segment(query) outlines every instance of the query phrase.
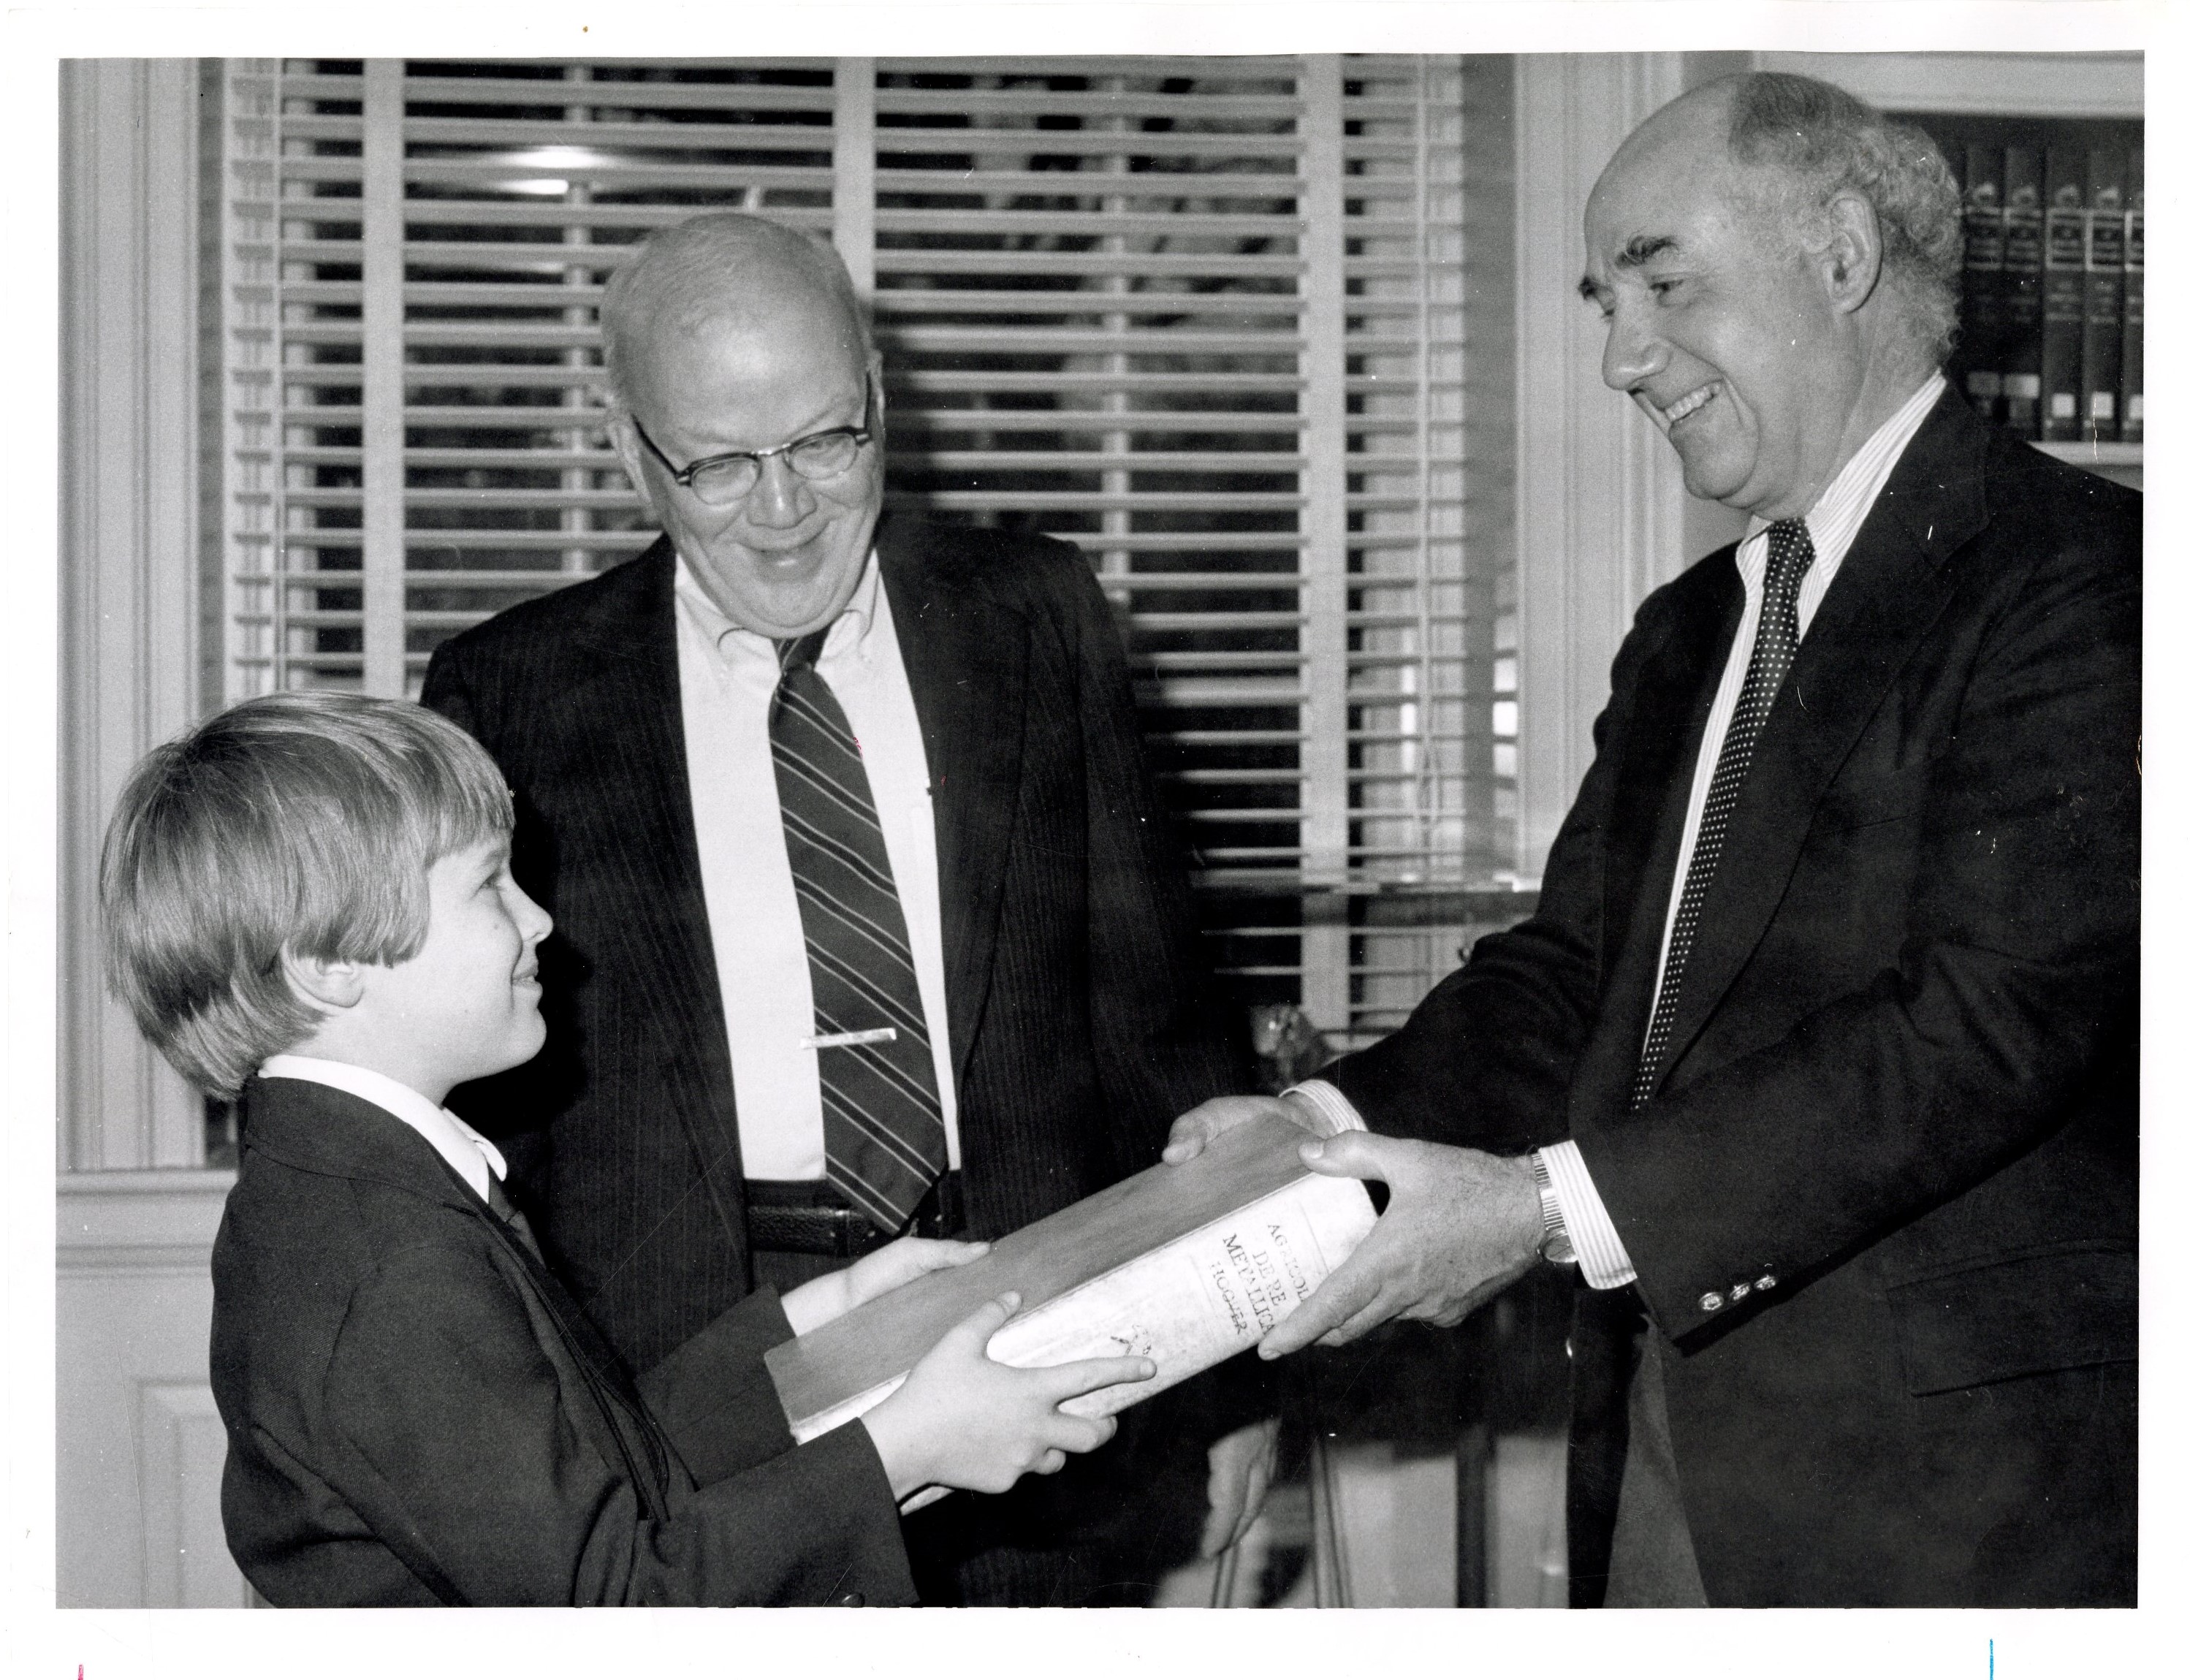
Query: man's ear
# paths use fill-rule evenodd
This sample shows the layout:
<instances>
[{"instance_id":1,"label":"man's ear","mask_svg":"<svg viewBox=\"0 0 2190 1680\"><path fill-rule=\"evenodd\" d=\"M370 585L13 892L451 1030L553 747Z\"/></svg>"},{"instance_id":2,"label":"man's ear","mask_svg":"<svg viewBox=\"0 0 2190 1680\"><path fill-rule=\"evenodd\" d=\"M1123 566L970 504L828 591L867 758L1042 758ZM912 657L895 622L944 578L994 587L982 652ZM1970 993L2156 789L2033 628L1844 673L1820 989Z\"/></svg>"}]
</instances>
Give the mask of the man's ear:
<instances>
[{"instance_id":1,"label":"man's ear","mask_svg":"<svg viewBox=\"0 0 2190 1680\"><path fill-rule=\"evenodd\" d=\"M647 479L644 473L643 448L630 416L619 409L609 417L606 428L612 445L633 490L646 500L651 499Z\"/></svg>"},{"instance_id":2,"label":"man's ear","mask_svg":"<svg viewBox=\"0 0 2190 1680\"><path fill-rule=\"evenodd\" d=\"M1818 260L1828 296L1840 313L1852 314L1867 302L1877 287L1882 267L1882 241L1876 213L1869 200L1857 192L1845 191L1836 195L1824 207L1829 236Z\"/></svg>"},{"instance_id":3,"label":"man's ear","mask_svg":"<svg viewBox=\"0 0 2190 1680\"><path fill-rule=\"evenodd\" d=\"M326 1011L342 1011L354 1007L362 996L365 980L363 963L299 954L292 945L284 944L280 959L284 977L293 990L304 999Z\"/></svg>"}]
</instances>

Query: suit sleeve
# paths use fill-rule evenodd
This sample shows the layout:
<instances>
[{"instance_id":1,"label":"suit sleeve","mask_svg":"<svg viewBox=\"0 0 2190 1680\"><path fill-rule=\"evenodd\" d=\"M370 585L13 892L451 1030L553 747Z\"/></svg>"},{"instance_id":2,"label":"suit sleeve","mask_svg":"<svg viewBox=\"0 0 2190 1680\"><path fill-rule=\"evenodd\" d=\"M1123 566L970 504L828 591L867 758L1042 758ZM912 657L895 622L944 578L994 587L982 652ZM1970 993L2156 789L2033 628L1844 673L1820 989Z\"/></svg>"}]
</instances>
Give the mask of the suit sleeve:
<instances>
[{"instance_id":1,"label":"suit sleeve","mask_svg":"<svg viewBox=\"0 0 2190 1680\"><path fill-rule=\"evenodd\" d=\"M1628 1124L1577 1127L1576 1139L1661 1323L1677 1337L1709 1320L1701 1299L1768 1266L1783 1280L1816 1270L1979 1183L2061 1127L2085 1092L2132 1044L2138 943L2140 604L2135 565L2071 546L2032 566L1983 634L1943 749L1926 765L1905 934L1898 958L1864 986L1824 1003L1776 1040L1668 1091Z\"/></svg>"},{"instance_id":2,"label":"suit sleeve","mask_svg":"<svg viewBox=\"0 0 2190 1680\"><path fill-rule=\"evenodd\" d=\"M564 1393L562 1371L541 1345L520 1294L474 1255L423 1245L391 1257L359 1286L331 1355L321 1404L343 1453L330 1479L386 1543L466 1602L481 1604L723 1604L824 1603L857 1592L871 1602L910 1602L912 1594L888 1480L864 1429L843 1429L693 1490L672 1470L666 1500L646 1492L599 1448L600 1433L578 1422L593 1397Z\"/></svg>"},{"instance_id":3,"label":"suit sleeve","mask_svg":"<svg viewBox=\"0 0 2190 1680\"><path fill-rule=\"evenodd\" d=\"M1196 945L1183 862L1146 764L1123 649L1108 605L1085 564L1075 556L1067 570L1068 610L1079 655L1079 704L1087 781L1090 999L1094 1051L1111 1112L1128 1133L1118 1138L1120 1175L1141 1170L1159 1158L1171 1119L1210 1097L1247 1088L1248 1070L1235 1034L1227 1033Z\"/></svg>"},{"instance_id":4,"label":"suit sleeve","mask_svg":"<svg viewBox=\"0 0 2190 1680\"><path fill-rule=\"evenodd\" d=\"M702 1487L791 1450L793 1439L763 1357L769 1348L791 1339L793 1335L775 1290L763 1286L741 1300L638 1378L639 1389L696 1483Z\"/></svg>"}]
</instances>

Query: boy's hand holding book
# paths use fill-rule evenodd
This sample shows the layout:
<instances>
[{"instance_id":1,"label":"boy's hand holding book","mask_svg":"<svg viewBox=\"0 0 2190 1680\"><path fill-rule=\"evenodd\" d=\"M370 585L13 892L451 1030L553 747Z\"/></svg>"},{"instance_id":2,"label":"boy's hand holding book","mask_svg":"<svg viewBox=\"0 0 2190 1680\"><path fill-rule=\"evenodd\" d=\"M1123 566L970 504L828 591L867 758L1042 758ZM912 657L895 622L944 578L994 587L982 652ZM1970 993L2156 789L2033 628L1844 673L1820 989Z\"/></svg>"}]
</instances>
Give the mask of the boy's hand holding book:
<instances>
[{"instance_id":1,"label":"boy's hand holding book","mask_svg":"<svg viewBox=\"0 0 2190 1680\"><path fill-rule=\"evenodd\" d=\"M988 1251L989 1244L905 1236L890 1243L851 1264L791 1290L781 1297L781 1307L794 1334L803 1335L834 1320L848 1311L931 1271L953 1268L979 1258Z\"/></svg>"},{"instance_id":2,"label":"boy's hand holding book","mask_svg":"<svg viewBox=\"0 0 2190 1680\"><path fill-rule=\"evenodd\" d=\"M1062 1467L1068 1453L1088 1451L1107 1441L1117 1427L1114 1416L1088 1417L1059 1411L1060 1402L1105 1388L1144 1381L1156 1375L1154 1361L1137 1357L1099 1358L1026 1370L1001 1364L986 1356L987 1343L1019 1305L1018 1294L1009 1292L984 1303L951 1330L914 1365L902 1384L862 1417L899 1500L931 1485L1002 1493L1026 1473L1049 1474Z\"/></svg>"},{"instance_id":3,"label":"boy's hand holding book","mask_svg":"<svg viewBox=\"0 0 2190 1680\"><path fill-rule=\"evenodd\" d=\"M1249 1098L1237 1122L1218 1127L1190 1163L1152 1168L996 1240L980 1258L924 1273L897 1292L770 1350L766 1357L795 1439L805 1441L865 1416L896 1479L890 1407L916 1390L957 1399L979 1383L1006 1414L1030 1396L1037 1404L1019 1439L1041 1451L1004 1456L999 1487L1024 1468L1047 1470L1109 1437L1109 1415L1254 1345L1314 1291L1375 1223L1370 1196L1360 1184L1312 1172L1297 1154L1306 1138L1285 1103ZM1245 1441L1211 1469L1251 1494L1260 1443ZM962 1467L930 1479L945 1484L987 1489ZM1024 1300L1027 1310L1007 1322L995 1303L1004 1296ZM1222 1501L1234 1530L1251 1499L1234 1496ZM1068 1434L1058 1409L1097 1427Z\"/></svg>"}]
</instances>

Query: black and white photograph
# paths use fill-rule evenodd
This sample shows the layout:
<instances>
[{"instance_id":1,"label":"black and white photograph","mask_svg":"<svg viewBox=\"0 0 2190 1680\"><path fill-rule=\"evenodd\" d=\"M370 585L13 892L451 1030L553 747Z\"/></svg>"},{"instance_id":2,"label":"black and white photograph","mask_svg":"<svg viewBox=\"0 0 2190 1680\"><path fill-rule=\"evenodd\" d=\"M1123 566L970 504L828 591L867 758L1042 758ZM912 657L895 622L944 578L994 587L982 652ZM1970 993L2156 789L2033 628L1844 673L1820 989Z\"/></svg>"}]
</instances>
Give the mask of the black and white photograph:
<instances>
[{"instance_id":1,"label":"black and white photograph","mask_svg":"<svg viewBox=\"0 0 2190 1680\"><path fill-rule=\"evenodd\" d=\"M1001 1665L1035 1634L1059 1673L1582 1659L1750 1671L2073 1674L2134 1650L2169 1604L2179 1360L2140 1413L2140 1348L2160 1350L2178 1144L2147 1131L2180 1078L2144 938L2147 765L2173 810L2174 734L2145 730L2146 201L2184 213L2171 118L2145 114L2181 19L2140 5L1704 7L1406 7L1175 9L1176 31L1085 8L791 9L776 20L236 20L40 37L29 157L56 241L26 298L55 401L26 418L26 732L9 913L12 1062L35 1070L16 1133L30 1383L10 1511L44 1673L167 1673L167 1654L245 1673L357 1664L395 1624L267 1610L549 1607L1594 1611L1538 1618L945 1618ZM405 1661L627 1668L615 1619L404 1618ZM893 1668L925 1619L677 1620L678 1661L768 1629L753 1649ZM1949 1615L1726 1619L1730 1608Z\"/></svg>"}]
</instances>

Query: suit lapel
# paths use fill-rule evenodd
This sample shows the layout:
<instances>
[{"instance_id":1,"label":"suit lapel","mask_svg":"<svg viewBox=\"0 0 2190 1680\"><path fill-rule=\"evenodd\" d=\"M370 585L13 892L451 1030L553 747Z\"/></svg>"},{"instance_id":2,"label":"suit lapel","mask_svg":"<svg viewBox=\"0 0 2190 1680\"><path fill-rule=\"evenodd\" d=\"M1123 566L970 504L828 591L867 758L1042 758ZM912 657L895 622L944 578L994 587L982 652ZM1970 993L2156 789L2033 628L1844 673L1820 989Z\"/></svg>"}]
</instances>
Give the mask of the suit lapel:
<instances>
[{"instance_id":1,"label":"suit lapel","mask_svg":"<svg viewBox=\"0 0 2190 1680\"><path fill-rule=\"evenodd\" d=\"M1571 1087L1570 1110L1574 1114L1620 1112L1639 1057L1694 763L1742 606L1742 587L1730 548L1699 563L1698 587L1637 677L1635 708L1627 724L1610 817L1602 897L1605 951L1614 953L1600 1002L1599 1019L1608 1025L1595 1036Z\"/></svg>"},{"instance_id":2,"label":"suit lapel","mask_svg":"<svg viewBox=\"0 0 2190 1680\"><path fill-rule=\"evenodd\" d=\"M431 1144L395 1115L349 1093L304 1079L252 1079L243 1090L241 1105L247 1144L296 1169L389 1186L468 1217L507 1253L539 1303L559 1327L566 1350L594 1395L604 1427L623 1450L634 1485L654 1516L666 1515L665 1490L669 1477L663 1450L632 1378L559 1280Z\"/></svg>"},{"instance_id":3,"label":"suit lapel","mask_svg":"<svg viewBox=\"0 0 2190 1680\"><path fill-rule=\"evenodd\" d=\"M1912 440L1861 529L1802 641L1770 713L1739 796L1683 981L1681 1007L1665 1062L1669 1075L1756 949L1790 879L1818 802L1911 655L1945 607L1953 587L1941 564L1986 521L1980 485L1985 432L1957 398L1948 393Z\"/></svg>"},{"instance_id":4,"label":"suit lapel","mask_svg":"<svg viewBox=\"0 0 2190 1680\"><path fill-rule=\"evenodd\" d=\"M1018 803L1028 630L1022 618L984 593L973 580L954 575L939 550L944 534L886 518L877 532L877 548L905 668L922 733L933 805L948 1014L955 1078L962 1081L990 988L1008 847Z\"/></svg>"},{"instance_id":5,"label":"suit lapel","mask_svg":"<svg viewBox=\"0 0 2190 1680\"><path fill-rule=\"evenodd\" d=\"M420 1133L381 1106L336 1087L296 1077L253 1078L244 1086L239 1103L246 1145L300 1171L377 1183L462 1212L485 1212L485 1205Z\"/></svg>"},{"instance_id":6,"label":"suit lapel","mask_svg":"<svg viewBox=\"0 0 2190 1680\"><path fill-rule=\"evenodd\" d=\"M693 1085L712 1098L706 1104L676 1104L725 1227L743 1248L743 1209L724 1201L723 1188L741 1171L729 1049L692 812L677 650L674 549L664 536L627 567L627 587L605 593L571 638L576 676L562 705L588 746L595 793L570 808L568 820L598 825L593 844L584 850L604 861L596 881L621 891L620 911L634 946L648 963L657 1008L674 1017L674 1039L701 1076Z\"/></svg>"}]
</instances>

